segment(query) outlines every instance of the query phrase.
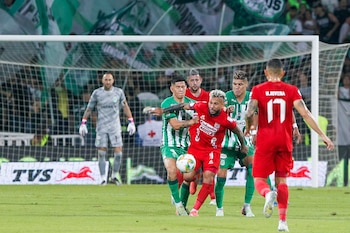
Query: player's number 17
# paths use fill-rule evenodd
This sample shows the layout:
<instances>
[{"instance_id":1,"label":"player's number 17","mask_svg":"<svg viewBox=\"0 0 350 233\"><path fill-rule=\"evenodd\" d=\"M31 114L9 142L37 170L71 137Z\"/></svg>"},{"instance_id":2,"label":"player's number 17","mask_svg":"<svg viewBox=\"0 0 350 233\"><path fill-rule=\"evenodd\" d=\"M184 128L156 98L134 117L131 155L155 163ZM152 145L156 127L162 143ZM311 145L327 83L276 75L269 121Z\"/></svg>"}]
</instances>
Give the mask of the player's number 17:
<instances>
[{"instance_id":1,"label":"player's number 17","mask_svg":"<svg viewBox=\"0 0 350 233\"><path fill-rule=\"evenodd\" d=\"M268 123L270 123L273 119L273 106L276 105L280 105L280 123L283 123L285 119L286 115L286 104L285 100L284 100L280 98L277 98L272 100L272 99L267 102L267 115Z\"/></svg>"}]
</instances>

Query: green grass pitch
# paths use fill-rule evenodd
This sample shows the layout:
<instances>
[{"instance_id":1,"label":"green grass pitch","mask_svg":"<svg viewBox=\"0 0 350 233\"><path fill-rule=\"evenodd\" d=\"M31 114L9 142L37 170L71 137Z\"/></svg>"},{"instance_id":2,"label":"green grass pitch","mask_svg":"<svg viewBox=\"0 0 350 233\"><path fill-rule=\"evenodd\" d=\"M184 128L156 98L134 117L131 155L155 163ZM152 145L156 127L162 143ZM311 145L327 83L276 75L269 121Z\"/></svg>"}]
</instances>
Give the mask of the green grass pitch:
<instances>
[{"instance_id":1,"label":"green grass pitch","mask_svg":"<svg viewBox=\"0 0 350 233\"><path fill-rule=\"evenodd\" d=\"M273 216L267 219L262 214L264 199L255 193L252 203L252 208L256 218L246 218L240 214L244 191L243 187L226 187L224 204L225 210L225 217L215 217L215 207L209 205L209 197L200 210L199 217L185 217L175 216L175 209L170 202L170 192L167 185L126 185L120 186L108 185L103 187L95 186L58 185L54 186L35 185L27 186L0 186L0 232L7 233L58 233L133 232L160 232L164 233L181 232L200 232L217 233L228 232L251 233L255 232L264 233L277 232L278 218L278 211L276 207ZM290 188L290 203L288 211L288 223L290 232L301 233L343 233L350 232L350 188ZM196 196L190 196L189 203L191 209Z\"/></svg>"}]
</instances>

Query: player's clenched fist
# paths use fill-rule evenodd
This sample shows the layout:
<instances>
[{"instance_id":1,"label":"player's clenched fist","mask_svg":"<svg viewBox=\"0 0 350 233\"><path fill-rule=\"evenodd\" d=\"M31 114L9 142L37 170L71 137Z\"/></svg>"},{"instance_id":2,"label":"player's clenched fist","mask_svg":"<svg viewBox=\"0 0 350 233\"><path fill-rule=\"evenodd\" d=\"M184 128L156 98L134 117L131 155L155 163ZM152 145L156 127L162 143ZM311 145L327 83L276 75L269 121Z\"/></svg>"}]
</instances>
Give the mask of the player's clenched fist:
<instances>
[{"instance_id":1,"label":"player's clenched fist","mask_svg":"<svg viewBox=\"0 0 350 233\"><path fill-rule=\"evenodd\" d=\"M85 136L88 132L87 126L86 125L86 121L88 120L84 119L83 119L79 128L79 133L81 136Z\"/></svg>"}]
</instances>

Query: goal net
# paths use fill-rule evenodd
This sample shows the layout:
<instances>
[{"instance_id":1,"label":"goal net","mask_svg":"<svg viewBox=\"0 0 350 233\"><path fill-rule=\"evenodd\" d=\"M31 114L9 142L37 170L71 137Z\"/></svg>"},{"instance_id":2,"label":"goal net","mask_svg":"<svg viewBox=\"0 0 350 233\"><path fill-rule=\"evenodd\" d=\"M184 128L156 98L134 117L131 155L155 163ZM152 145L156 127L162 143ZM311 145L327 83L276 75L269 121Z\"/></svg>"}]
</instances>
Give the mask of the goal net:
<instances>
[{"instance_id":1,"label":"goal net","mask_svg":"<svg viewBox=\"0 0 350 233\"><path fill-rule=\"evenodd\" d=\"M232 73L239 69L249 72L249 88L266 80L263 71L267 61L272 58L281 58L285 66L286 74L284 80L299 87L310 109L328 135L337 142L337 124L336 93L341 72L348 45L330 45L319 43L317 36L151 36L1 36L0 41L1 125L0 132L0 141L1 161L74 161L87 161L96 160L97 154L94 145L96 114L92 114L88 122L89 134L83 139L78 133L79 125L88 100L92 91L101 85L101 77L104 72L113 72L116 85L124 90L138 127L138 135L130 136L126 133L127 119L122 117L124 147L123 152L122 181L130 183L165 183L166 175L159 149L160 124L159 119L152 119L142 114L142 108L147 105L159 106L164 98L171 95L169 88L169 75L178 73L186 76L191 68L197 69L203 79L202 87L208 91L217 88L227 91L231 89ZM296 114L303 141L300 145L296 145L293 154L295 161L311 161L313 186L317 186L324 181L319 181L318 160L327 162L325 173L331 173L338 163L338 151L325 151L325 146L319 143L317 136ZM37 134L41 135L34 146L32 140ZM49 132L51 136L49 143L43 136ZM113 157L112 152L108 151L109 156Z\"/></svg>"}]
</instances>

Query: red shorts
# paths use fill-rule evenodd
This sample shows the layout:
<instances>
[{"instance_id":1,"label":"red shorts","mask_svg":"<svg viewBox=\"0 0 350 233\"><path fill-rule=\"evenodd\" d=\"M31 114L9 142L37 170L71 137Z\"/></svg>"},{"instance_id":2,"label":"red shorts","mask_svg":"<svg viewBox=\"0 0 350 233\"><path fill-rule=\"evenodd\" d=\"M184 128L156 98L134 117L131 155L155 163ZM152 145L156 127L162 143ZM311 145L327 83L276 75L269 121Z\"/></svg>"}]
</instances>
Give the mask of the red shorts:
<instances>
[{"instance_id":1,"label":"red shorts","mask_svg":"<svg viewBox=\"0 0 350 233\"><path fill-rule=\"evenodd\" d=\"M252 174L254 178L267 178L268 176L274 172L281 174L285 174L288 175L290 171L293 167L293 163L292 152L284 151L262 151L256 150L254 156L253 165L253 169Z\"/></svg>"},{"instance_id":2,"label":"red shorts","mask_svg":"<svg viewBox=\"0 0 350 233\"><path fill-rule=\"evenodd\" d=\"M195 157L196 161L196 164L195 171L198 171L202 166L203 171L210 171L216 174L217 174L219 168L220 162L220 153L216 151L200 151L189 148L187 153L191 154Z\"/></svg>"}]
</instances>

